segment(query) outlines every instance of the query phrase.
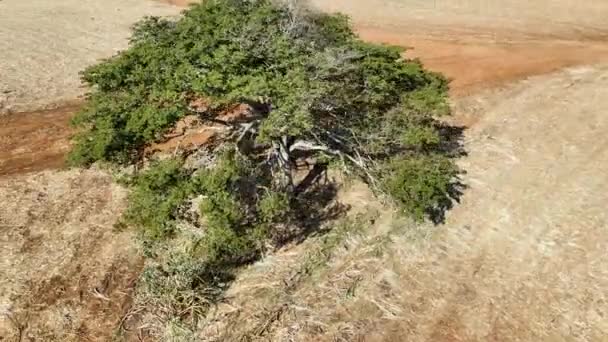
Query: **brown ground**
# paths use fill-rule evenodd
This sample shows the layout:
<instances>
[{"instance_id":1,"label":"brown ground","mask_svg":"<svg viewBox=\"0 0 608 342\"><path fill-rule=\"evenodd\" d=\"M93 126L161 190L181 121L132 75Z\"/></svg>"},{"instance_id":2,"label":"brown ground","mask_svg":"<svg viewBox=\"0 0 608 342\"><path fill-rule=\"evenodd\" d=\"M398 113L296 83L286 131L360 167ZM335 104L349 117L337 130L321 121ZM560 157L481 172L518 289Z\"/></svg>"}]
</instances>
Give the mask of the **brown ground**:
<instances>
[{"instance_id":1,"label":"brown ground","mask_svg":"<svg viewBox=\"0 0 608 342\"><path fill-rule=\"evenodd\" d=\"M428 67L442 72L454 80L452 86L454 95L464 95L509 81L554 71L568 66L597 63L608 59L608 22L604 19L608 11L608 2L601 0L590 0L585 2L545 0L489 0L481 1L431 0L371 0L363 1L341 0L330 1L310 0L312 4L326 11L338 11L349 14L363 39L411 47L410 56L420 57Z\"/></svg>"},{"instance_id":2,"label":"brown ground","mask_svg":"<svg viewBox=\"0 0 608 342\"><path fill-rule=\"evenodd\" d=\"M69 151L70 145L69 141L72 131L69 124L71 116L81 106L76 103L53 109L22 113L0 117L0 176L37 171L47 169L55 169L63 166L66 153Z\"/></svg>"},{"instance_id":3,"label":"brown ground","mask_svg":"<svg viewBox=\"0 0 608 342\"><path fill-rule=\"evenodd\" d=\"M362 26L357 29L364 40L393 44L412 48L406 56L420 58L428 68L441 72L452 79L451 93L459 97L530 76L548 73L570 66L592 64L608 60L608 41L570 41L549 39L530 41L516 41L507 39L500 41L479 40L480 37L462 36L452 39L439 39L397 32L385 28L367 27Z\"/></svg>"},{"instance_id":4,"label":"brown ground","mask_svg":"<svg viewBox=\"0 0 608 342\"><path fill-rule=\"evenodd\" d=\"M256 320L264 327L261 339L328 340L449 341L608 341L608 283L606 226L608 143L604 137L607 127L608 69L604 67L580 67L550 75L534 77L499 90L479 91L485 88L570 66L608 62L606 43L608 3L600 0L576 1L497 1L313 0L318 6L350 12L363 38L415 47L411 55L421 57L429 66L453 78L458 122L471 127L466 133L466 146L471 155L462 161L469 187L461 204L451 212L446 225L434 229L407 227L387 216L377 222L373 234L348 240L348 249L340 250L324 276L290 294L291 303L278 301L286 315L263 321L263 312L253 300L238 315ZM0 116L0 319L0 338L35 340L62 341L108 340L129 301L129 293L140 265L129 233L111 231L124 203L124 191L111 183L109 176L97 171L61 171L21 174L61 166L69 132L67 124L73 108ZM92 0L30 1L4 0L0 2L0 51L9 52L0 58L0 107L33 110L80 95L77 70L123 47L128 25L142 13L176 13L178 9L139 0L98 2ZM300 250L295 248L252 268L252 274L287 255L297 264ZM234 292L245 295L248 289L265 285L242 279L234 286ZM356 200L363 203L370 198L368 193L355 191ZM392 230L390 244L384 237Z\"/></svg>"},{"instance_id":5,"label":"brown ground","mask_svg":"<svg viewBox=\"0 0 608 342\"><path fill-rule=\"evenodd\" d=\"M112 227L124 206L126 191L112 182L112 178L106 174L95 170L79 171L46 172L0 179L0 247L2 254L0 265L0 340L19 341L109 341L130 303L130 295L141 266L141 259L134 247L132 232L114 232Z\"/></svg>"}]
</instances>

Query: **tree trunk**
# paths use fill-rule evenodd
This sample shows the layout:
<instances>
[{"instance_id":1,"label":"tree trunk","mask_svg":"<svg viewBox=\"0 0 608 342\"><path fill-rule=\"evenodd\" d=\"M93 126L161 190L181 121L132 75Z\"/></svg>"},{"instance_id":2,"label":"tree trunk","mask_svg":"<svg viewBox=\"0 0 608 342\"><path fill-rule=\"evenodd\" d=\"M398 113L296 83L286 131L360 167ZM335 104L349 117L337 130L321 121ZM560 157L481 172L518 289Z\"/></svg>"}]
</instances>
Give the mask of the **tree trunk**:
<instances>
[{"instance_id":1,"label":"tree trunk","mask_svg":"<svg viewBox=\"0 0 608 342\"><path fill-rule=\"evenodd\" d=\"M292 166L293 164L290 157L290 151L288 145L288 139L285 135L282 138L274 143L275 148L277 156L277 164L278 170L277 174L278 180L278 186L285 191L290 194L294 192L294 187L292 173Z\"/></svg>"}]
</instances>

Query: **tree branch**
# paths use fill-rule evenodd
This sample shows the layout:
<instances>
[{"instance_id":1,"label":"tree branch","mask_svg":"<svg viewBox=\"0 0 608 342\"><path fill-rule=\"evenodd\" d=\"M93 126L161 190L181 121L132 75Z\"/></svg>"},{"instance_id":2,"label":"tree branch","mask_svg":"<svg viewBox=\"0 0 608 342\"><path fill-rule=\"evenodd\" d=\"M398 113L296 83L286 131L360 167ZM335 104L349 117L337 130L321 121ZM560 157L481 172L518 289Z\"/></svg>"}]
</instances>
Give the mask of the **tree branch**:
<instances>
[{"instance_id":1,"label":"tree branch","mask_svg":"<svg viewBox=\"0 0 608 342\"><path fill-rule=\"evenodd\" d=\"M250 131L255 133L256 129L254 127L259 121L260 120L256 120L245 124L241 124L241 132L239 136L236 141L237 144L241 141L248 132L250 132Z\"/></svg>"},{"instance_id":2,"label":"tree branch","mask_svg":"<svg viewBox=\"0 0 608 342\"><path fill-rule=\"evenodd\" d=\"M321 151L347 159L356 166L364 172L366 176L369 180L373 187L377 187L377 182L376 178L372 176L370 172L366 162L359 152L355 150L354 152L356 156L351 155L338 150L332 149L324 145L315 144L315 143L308 141L299 140L292 144L290 148L290 153L296 150L307 151Z\"/></svg>"},{"instance_id":3,"label":"tree branch","mask_svg":"<svg viewBox=\"0 0 608 342\"><path fill-rule=\"evenodd\" d=\"M315 144L315 143L308 141L299 140L290 146L289 151L292 152L296 150L307 151L322 151L327 152L332 154L336 154L340 152L339 151L330 149L330 148L324 145Z\"/></svg>"}]
</instances>

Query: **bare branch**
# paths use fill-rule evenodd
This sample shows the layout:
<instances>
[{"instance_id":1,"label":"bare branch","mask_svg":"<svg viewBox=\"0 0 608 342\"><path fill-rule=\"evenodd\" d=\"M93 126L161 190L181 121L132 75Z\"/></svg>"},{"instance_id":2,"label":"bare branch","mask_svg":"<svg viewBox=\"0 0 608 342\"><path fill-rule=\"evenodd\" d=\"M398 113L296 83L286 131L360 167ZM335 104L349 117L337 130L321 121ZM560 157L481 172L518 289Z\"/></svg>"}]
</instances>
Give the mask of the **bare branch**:
<instances>
[{"instance_id":1,"label":"bare branch","mask_svg":"<svg viewBox=\"0 0 608 342\"><path fill-rule=\"evenodd\" d=\"M377 181L375 177L371 173L366 161L356 149L354 152L355 156L343 152L338 150L332 149L326 146L313 143L314 142L300 140L300 141L295 142L290 148L291 153L296 150L307 151L319 151L324 152L341 157L347 159L356 166L363 171L368 179L372 186L377 187Z\"/></svg>"},{"instance_id":2,"label":"bare branch","mask_svg":"<svg viewBox=\"0 0 608 342\"><path fill-rule=\"evenodd\" d=\"M258 120L250 122L249 123L241 124L241 132L239 136L236 141L237 144L242 140L247 133L251 131L251 132L255 133L256 129L253 127L260 121Z\"/></svg>"},{"instance_id":3,"label":"bare branch","mask_svg":"<svg viewBox=\"0 0 608 342\"><path fill-rule=\"evenodd\" d=\"M319 145L309 141L305 141L299 140L290 146L289 151L292 152L296 150L307 151L322 151L327 152L332 154L336 154L340 152L339 151L333 150L328 147L323 145Z\"/></svg>"}]
</instances>

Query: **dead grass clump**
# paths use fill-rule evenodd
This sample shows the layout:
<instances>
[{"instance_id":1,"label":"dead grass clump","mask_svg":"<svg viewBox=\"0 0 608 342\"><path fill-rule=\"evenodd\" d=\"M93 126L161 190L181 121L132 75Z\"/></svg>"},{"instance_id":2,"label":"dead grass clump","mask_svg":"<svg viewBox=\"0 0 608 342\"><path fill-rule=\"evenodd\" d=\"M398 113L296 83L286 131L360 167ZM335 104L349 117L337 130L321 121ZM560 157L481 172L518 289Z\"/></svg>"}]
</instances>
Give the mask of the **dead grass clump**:
<instances>
[{"instance_id":1,"label":"dead grass clump","mask_svg":"<svg viewBox=\"0 0 608 342\"><path fill-rule=\"evenodd\" d=\"M384 220L379 220L378 202L359 201L359 197L368 198L370 190L356 182L340 193L339 198L352 208L347 217L330 224L331 228L325 234L310 238L298 245L283 249L266 256L263 260L250 266L238 274L236 280L226 293L225 300L212 310L199 325L198 336L206 341L245 340L267 340L277 336L277 330L287 317L291 317L302 308L302 289L314 286L326 278L335 261L346 251L377 236L373 231L383 224ZM358 279L355 275L350 286L350 292L356 291ZM331 305L335 300L327 302Z\"/></svg>"}]
</instances>

